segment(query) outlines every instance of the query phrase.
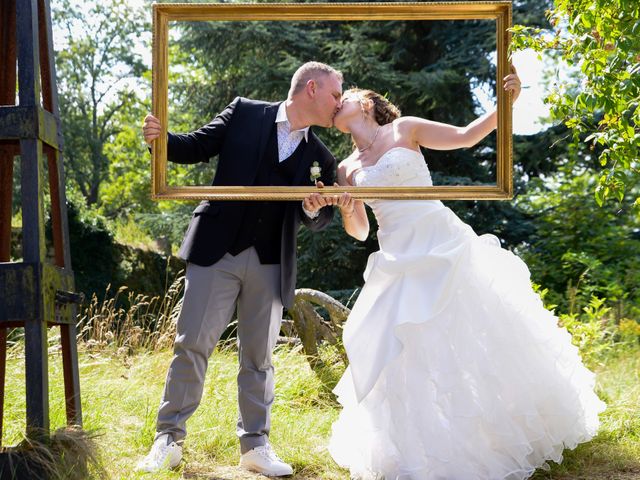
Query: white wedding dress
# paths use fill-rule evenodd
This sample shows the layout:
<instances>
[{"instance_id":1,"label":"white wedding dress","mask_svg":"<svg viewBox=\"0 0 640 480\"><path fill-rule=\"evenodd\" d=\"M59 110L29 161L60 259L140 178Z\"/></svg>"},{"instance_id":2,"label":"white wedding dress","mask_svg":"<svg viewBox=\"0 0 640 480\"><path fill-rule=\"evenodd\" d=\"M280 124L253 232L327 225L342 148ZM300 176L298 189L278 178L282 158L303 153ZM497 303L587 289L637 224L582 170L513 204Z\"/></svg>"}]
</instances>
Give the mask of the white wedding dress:
<instances>
[{"instance_id":1,"label":"white wedding dress","mask_svg":"<svg viewBox=\"0 0 640 480\"><path fill-rule=\"evenodd\" d=\"M364 275L365 284L344 328L344 344L351 364L334 390L343 409L333 427L329 450L336 462L355 473L374 472L387 480L511 480L527 478L548 460L561 462L563 449L591 439L599 426L598 415L605 407L594 393L594 374L584 367L566 329L557 327L557 318L547 311L531 286L528 268L517 256L501 248L496 236L477 234L439 201L395 200L368 200L379 224L378 238L381 249L370 256ZM430 174L421 152L396 146L384 154L375 165L358 170L353 178L357 186L431 186Z\"/></svg>"}]
</instances>

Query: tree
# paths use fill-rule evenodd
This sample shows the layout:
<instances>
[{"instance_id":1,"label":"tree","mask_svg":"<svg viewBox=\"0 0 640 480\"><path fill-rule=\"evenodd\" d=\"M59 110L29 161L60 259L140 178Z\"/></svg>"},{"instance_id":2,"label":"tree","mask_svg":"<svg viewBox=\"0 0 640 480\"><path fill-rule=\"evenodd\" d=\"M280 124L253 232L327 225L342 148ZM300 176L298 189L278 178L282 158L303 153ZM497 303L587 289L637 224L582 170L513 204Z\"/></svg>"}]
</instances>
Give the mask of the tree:
<instances>
[{"instance_id":1,"label":"tree","mask_svg":"<svg viewBox=\"0 0 640 480\"><path fill-rule=\"evenodd\" d=\"M53 21L56 30L64 32L63 41L57 44L56 61L62 125L65 136L64 155L67 178L76 184L90 206L98 201L100 187L108 173L109 161L105 153L105 146L122 128L117 122L117 114L131 104L138 102L137 81L147 68L133 48L141 35L148 27L140 11L130 6L126 0L110 0L106 2L81 2L70 0L60 0L54 2Z\"/></svg>"},{"instance_id":2,"label":"tree","mask_svg":"<svg viewBox=\"0 0 640 480\"><path fill-rule=\"evenodd\" d=\"M640 218L631 206L633 201L624 199L619 210L595 208L592 191L598 183L598 175L587 169L577 174L571 165L565 165L556 173L530 183L527 193L518 199L519 208L536 216L535 229L532 235L517 248L525 259L532 273L532 280L550 290L546 300L557 305L561 312L579 313L583 307L589 304L592 295L607 299L615 308L616 317L637 317L640 297ZM638 195L637 189L631 194Z\"/></svg>"},{"instance_id":3,"label":"tree","mask_svg":"<svg viewBox=\"0 0 640 480\"><path fill-rule=\"evenodd\" d=\"M559 80L545 100L551 105L553 116L571 129L573 146L587 142L600 164L599 178L593 189L597 203L602 206L607 198L615 198L621 203L625 195L640 179L638 156L640 148L640 107L640 3L634 0L555 0L553 9L546 12L553 29L543 29L517 25L513 29L513 49L531 47L553 59L561 59L572 69L579 73L566 80ZM640 198L635 198L635 206L640 205Z\"/></svg>"}]
</instances>

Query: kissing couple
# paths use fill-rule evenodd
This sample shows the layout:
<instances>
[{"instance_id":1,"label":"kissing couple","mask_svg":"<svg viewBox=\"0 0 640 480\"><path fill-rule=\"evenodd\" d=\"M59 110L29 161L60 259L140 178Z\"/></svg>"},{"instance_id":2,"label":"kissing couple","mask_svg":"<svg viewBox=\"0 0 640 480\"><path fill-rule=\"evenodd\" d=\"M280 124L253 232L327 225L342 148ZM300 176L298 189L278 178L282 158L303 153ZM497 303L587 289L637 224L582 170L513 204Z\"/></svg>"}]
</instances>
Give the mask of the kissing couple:
<instances>
[{"instance_id":1,"label":"kissing couple","mask_svg":"<svg viewBox=\"0 0 640 480\"><path fill-rule=\"evenodd\" d=\"M364 275L365 283L343 330L349 366L334 391L342 407L327 447L337 463L349 469L352 478L398 480L511 480L528 478L549 460L561 462L563 450L591 439L598 427L598 413L605 408L594 392L594 375L584 365L569 335L532 289L527 266L492 235L478 235L441 202L433 200L367 200L377 220L380 249L370 256ZM369 225L364 203L348 194L324 195L320 190L297 202L242 202L202 201L195 209L179 253L187 261L184 299L171 360L157 417L156 435L149 453L137 466L143 472L177 467L181 460L187 420L199 406L209 356L236 311L239 350L237 435L240 441L240 467L269 476L292 476L294 468L276 454L269 442L271 408L275 397L272 357L285 307L293 306L296 277L296 236L301 223L314 232L327 227L338 209L346 232L360 241L368 237ZM143 133L146 143L167 142L168 161L190 165L219 156L213 186L313 186L312 167L319 176L317 186L432 186L431 176L421 148L444 150L472 147L498 126L495 109L463 127L407 116L379 93L361 89L342 90L343 76L338 70L320 62L307 62L293 73L287 99L273 103L237 97L208 124L194 131L160 138L160 122L150 114L144 119ZM339 163L310 127L336 128L353 138L354 151ZM502 83L515 102L522 86L514 68Z\"/></svg>"}]
</instances>

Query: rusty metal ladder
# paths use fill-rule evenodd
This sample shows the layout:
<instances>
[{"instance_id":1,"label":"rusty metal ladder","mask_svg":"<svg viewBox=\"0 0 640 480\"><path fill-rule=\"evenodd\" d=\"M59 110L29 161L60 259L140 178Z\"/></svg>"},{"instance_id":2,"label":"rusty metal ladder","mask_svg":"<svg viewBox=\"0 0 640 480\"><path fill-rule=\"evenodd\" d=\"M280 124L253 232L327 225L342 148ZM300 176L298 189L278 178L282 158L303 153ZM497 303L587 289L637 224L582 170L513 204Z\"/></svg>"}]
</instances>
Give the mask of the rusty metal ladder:
<instances>
[{"instance_id":1,"label":"rusty metal ladder","mask_svg":"<svg viewBox=\"0 0 640 480\"><path fill-rule=\"evenodd\" d=\"M56 84L50 4L48 0L0 0L0 445L2 436L8 328L24 327L27 437L48 437L50 432L48 388L48 328L60 326L67 424L81 426L82 422L75 323L79 297L75 292L74 280L71 264L62 155L62 141ZM20 157L20 190L22 213L22 261L11 262L11 228L13 192L14 159ZM45 174L48 170L54 254L53 262L47 259L45 240ZM17 470L10 477L3 470L6 466L7 448L0 452L0 478L26 478Z\"/></svg>"}]
</instances>

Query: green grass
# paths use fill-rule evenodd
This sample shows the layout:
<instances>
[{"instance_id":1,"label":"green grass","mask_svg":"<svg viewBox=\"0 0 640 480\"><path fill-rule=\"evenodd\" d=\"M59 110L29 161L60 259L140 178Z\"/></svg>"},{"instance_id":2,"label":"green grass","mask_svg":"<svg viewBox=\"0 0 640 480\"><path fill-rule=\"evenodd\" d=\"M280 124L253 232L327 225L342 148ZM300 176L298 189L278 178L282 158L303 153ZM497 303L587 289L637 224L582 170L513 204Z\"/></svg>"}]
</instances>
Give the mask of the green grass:
<instances>
[{"instance_id":1,"label":"green grass","mask_svg":"<svg viewBox=\"0 0 640 480\"><path fill-rule=\"evenodd\" d=\"M112 479L174 479L183 478L217 480L257 478L236 469L239 451L235 434L237 353L231 348L215 351L210 361L202 404L188 424L189 433L184 452L185 461L176 471L159 474L140 474L133 472L134 465L147 451L153 438L155 417L171 352L165 351L128 356L104 351L96 353L80 352L80 365L84 428L98 432L104 467ZM278 348L275 356L277 399L274 406L271 440L280 456L293 464L296 472L293 479L348 479L348 473L334 464L326 449L332 423L337 417L338 409L329 391L339 376L339 368L323 372L323 381L311 370L303 356L295 349L283 346ZM602 417L602 428L595 440L566 453L563 465L553 465L550 471L536 473L535 479L589 480L622 479L640 479L640 354L637 350L613 355L598 369L598 393L609 405ZM4 445L16 444L22 439L24 428L24 364L18 349L14 348L7 365ZM50 396L52 429L64 425L62 370L59 351L52 351L50 357Z\"/></svg>"},{"instance_id":2,"label":"green grass","mask_svg":"<svg viewBox=\"0 0 640 480\"><path fill-rule=\"evenodd\" d=\"M601 399L607 403L607 409L601 415L601 425L598 435L590 442L580 445L573 451L565 451L563 464L553 466L549 472L540 471L532 478L536 480L549 479L611 480L616 479L625 480L640 479L640 350L626 348L619 352L615 352L607 358L606 362L595 369L597 376L597 392Z\"/></svg>"},{"instance_id":3,"label":"green grass","mask_svg":"<svg viewBox=\"0 0 640 480\"><path fill-rule=\"evenodd\" d=\"M155 418L168 365L171 359L171 352L145 353L130 357L101 352L96 353L80 352L80 367L84 428L100 432L99 442L104 466L112 479L166 479L189 478L217 479L250 478L247 474L229 466L238 465L239 449L235 431L237 416L236 395L237 353L229 348L214 352L210 360L201 406L188 423L189 434L184 451L185 462L175 471L162 474L139 474L132 471L136 463L148 451L155 431ZM334 464L324 446L338 412L329 390L311 370L305 358L294 348L278 347L274 361L277 374L277 399L273 408L271 441L279 454L294 466L297 479L343 479L349 476ZM4 446L16 444L24 437L24 363L21 357L14 354L7 363ZM52 429L63 426L65 421L61 358L57 352L50 356L50 404Z\"/></svg>"}]
</instances>

